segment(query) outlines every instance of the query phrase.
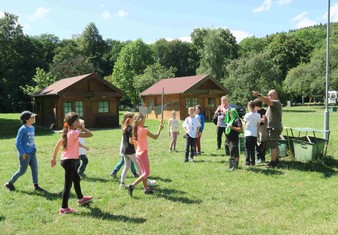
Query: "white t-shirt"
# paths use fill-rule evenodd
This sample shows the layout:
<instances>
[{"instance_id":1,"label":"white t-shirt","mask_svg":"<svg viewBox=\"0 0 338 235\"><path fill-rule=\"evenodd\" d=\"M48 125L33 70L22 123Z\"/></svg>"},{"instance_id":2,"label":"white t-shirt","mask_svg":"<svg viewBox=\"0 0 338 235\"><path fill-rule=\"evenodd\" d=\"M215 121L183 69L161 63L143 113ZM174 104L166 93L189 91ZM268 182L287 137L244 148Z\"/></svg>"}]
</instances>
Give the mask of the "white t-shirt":
<instances>
[{"instance_id":1,"label":"white t-shirt","mask_svg":"<svg viewBox=\"0 0 338 235\"><path fill-rule=\"evenodd\" d=\"M260 124L261 120L260 114L256 112L248 112L250 113L246 113L243 119L245 121L245 125L244 136L252 136L257 137L258 125Z\"/></svg>"},{"instance_id":2,"label":"white t-shirt","mask_svg":"<svg viewBox=\"0 0 338 235\"><path fill-rule=\"evenodd\" d=\"M182 125L183 127L183 128L187 129L188 132L187 132L189 136L193 138L197 138L197 133L198 127L201 127L201 125L197 117L195 117L191 118L190 116L186 118Z\"/></svg>"},{"instance_id":3,"label":"white t-shirt","mask_svg":"<svg viewBox=\"0 0 338 235\"><path fill-rule=\"evenodd\" d=\"M86 150L86 149L79 146L79 155L85 155L87 151ZM85 145L85 139L80 137L78 138L78 142L82 144L84 147Z\"/></svg>"}]
</instances>

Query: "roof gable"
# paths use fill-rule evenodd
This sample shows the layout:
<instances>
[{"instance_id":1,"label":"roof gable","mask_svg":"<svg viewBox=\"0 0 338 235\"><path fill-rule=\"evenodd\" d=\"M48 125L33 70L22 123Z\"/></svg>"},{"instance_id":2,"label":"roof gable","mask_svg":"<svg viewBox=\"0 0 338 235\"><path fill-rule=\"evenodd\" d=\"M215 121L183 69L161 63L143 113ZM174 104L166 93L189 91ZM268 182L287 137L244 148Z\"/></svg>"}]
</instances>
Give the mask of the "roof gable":
<instances>
[{"instance_id":1,"label":"roof gable","mask_svg":"<svg viewBox=\"0 0 338 235\"><path fill-rule=\"evenodd\" d=\"M165 92L165 94L180 94L188 92L193 89L197 87L203 83L209 80L214 83L219 88L225 92L223 93L229 93L229 92L224 86L214 79L213 79L211 75L205 74L200 75L190 76L163 79L153 85L141 93L140 96L157 95L162 93L162 89L164 88Z\"/></svg>"},{"instance_id":2,"label":"roof gable","mask_svg":"<svg viewBox=\"0 0 338 235\"><path fill-rule=\"evenodd\" d=\"M113 91L121 94L121 96L125 94L124 93L123 91L117 88L110 83L105 80L97 75L93 73L89 74L87 74L73 77L67 78L62 79L55 82L54 83L38 92L33 95L35 97L41 96L58 95L62 94L65 91L69 89L74 86L80 82L86 81L90 79L95 79L102 83L106 86Z\"/></svg>"}]
</instances>

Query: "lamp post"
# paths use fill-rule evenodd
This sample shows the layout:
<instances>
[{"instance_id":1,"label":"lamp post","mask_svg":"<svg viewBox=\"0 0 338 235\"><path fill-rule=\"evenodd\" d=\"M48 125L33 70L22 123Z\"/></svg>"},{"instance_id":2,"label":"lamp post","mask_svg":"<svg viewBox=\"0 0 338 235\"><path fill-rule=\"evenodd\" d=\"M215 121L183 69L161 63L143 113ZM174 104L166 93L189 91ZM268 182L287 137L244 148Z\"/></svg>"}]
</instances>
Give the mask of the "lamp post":
<instances>
[{"instance_id":1,"label":"lamp post","mask_svg":"<svg viewBox=\"0 0 338 235\"><path fill-rule=\"evenodd\" d=\"M328 134L329 128L329 118L328 103L328 99L329 81L329 70L330 52L330 47L329 49L330 43L330 0L328 0L328 8L327 27L327 32L326 51L326 78L325 97L325 102L324 121L324 129L326 132L324 133L324 137L327 141L329 137L329 132Z\"/></svg>"}]
</instances>

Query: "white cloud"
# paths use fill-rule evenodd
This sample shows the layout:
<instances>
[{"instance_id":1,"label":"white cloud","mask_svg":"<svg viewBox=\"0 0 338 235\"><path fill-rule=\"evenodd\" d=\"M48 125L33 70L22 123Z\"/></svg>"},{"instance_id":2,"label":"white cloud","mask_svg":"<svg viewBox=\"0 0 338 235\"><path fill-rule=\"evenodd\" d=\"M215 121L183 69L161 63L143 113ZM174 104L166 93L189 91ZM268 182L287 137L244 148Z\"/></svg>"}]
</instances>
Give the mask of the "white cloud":
<instances>
[{"instance_id":1,"label":"white cloud","mask_svg":"<svg viewBox=\"0 0 338 235\"><path fill-rule=\"evenodd\" d=\"M338 22L338 3L337 3L332 6L330 6L330 21L333 22ZM321 17L323 18L326 23L327 21L328 14L327 12Z\"/></svg>"},{"instance_id":2,"label":"white cloud","mask_svg":"<svg viewBox=\"0 0 338 235\"><path fill-rule=\"evenodd\" d=\"M289 4L294 0L278 0L277 3L278 6L282 6L288 4Z\"/></svg>"},{"instance_id":3,"label":"white cloud","mask_svg":"<svg viewBox=\"0 0 338 235\"><path fill-rule=\"evenodd\" d=\"M120 17L124 17L128 16L128 12L127 12L124 10L119 10L117 13L118 16Z\"/></svg>"},{"instance_id":4,"label":"white cloud","mask_svg":"<svg viewBox=\"0 0 338 235\"><path fill-rule=\"evenodd\" d=\"M101 17L104 19L108 20L111 19L112 16L109 11L105 11L101 13Z\"/></svg>"},{"instance_id":5,"label":"white cloud","mask_svg":"<svg viewBox=\"0 0 338 235\"><path fill-rule=\"evenodd\" d=\"M41 7L39 7L34 11L36 12L32 15L28 16L28 20L31 21L44 17L49 11L50 13L50 9Z\"/></svg>"},{"instance_id":6,"label":"white cloud","mask_svg":"<svg viewBox=\"0 0 338 235\"><path fill-rule=\"evenodd\" d=\"M306 12L302 12L302 13L291 19L290 21L292 21L296 22L295 28L297 28L297 29L306 27L315 25L318 23L315 21L311 20L307 17L308 13Z\"/></svg>"},{"instance_id":7,"label":"white cloud","mask_svg":"<svg viewBox=\"0 0 338 235\"><path fill-rule=\"evenodd\" d=\"M236 38L237 43L238 43L245 38L253 36L254 35L247 32L240 30L230 30L231 32Z\"/></svg>"},{"instance_id":8,"label":"white cloud","mask_svg":"<svg viewBox=\"0 0 338 235\"><path fill-rule=\"evenodd\" d=\"M253 10L254 13L258 13L266 11L269 11L271 7L272 3L272 0L264 0L264 2L258 7Z\"/></svg>"},{"instance_id":9,"label":"white cloud","mask_svg":"<svg viewBox=\"0 0 338 235\"><path fill-rule=\"evenodd\" d=\"M0 18L3 18L5 15L4 11L0 11Z\"/></svg>"}]
</instances>

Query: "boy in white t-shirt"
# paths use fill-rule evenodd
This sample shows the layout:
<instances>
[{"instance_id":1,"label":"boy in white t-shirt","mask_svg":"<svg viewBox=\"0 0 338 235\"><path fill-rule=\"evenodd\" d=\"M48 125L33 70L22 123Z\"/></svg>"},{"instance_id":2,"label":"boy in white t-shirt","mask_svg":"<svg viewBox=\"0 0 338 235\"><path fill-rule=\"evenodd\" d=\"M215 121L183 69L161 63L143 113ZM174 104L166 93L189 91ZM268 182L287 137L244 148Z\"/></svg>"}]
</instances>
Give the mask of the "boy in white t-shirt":
<instances>
[{"instance_id":1,"label":"boy in white t-shirt","mask_svg":"<svg viewBox=\"0 0 338 235\"><path fill-rule=\"evenodd\" d=\"M248 166L254 166L255 164L255 148L257 140L257 134L259 125L261 121L261 119L260 114L257 113L255 109L255 101L252 101L248 102L247 107L250 113L246 113L243 119L245 123L244 136L244 143L245 147L246 161L245 165Z\"/></svg>"},{"instance_id":2,"label":"boy in white t-shirt","mask_svg":"<svg viewBox=\"0 0 338 235\"><path fill-rule=\"evenodd\" d=\"M190 158L192 162L194 161L194 157L196 150L196 145L197 137L198 137L201 125L197 117L195 117L194 109L193 107L189 107L188 109L189 117L187 117L182 125L186 133L185 138L186 136L186 146L185 157L184 162L188 162L189 154L190 151Z\"/></svg>"}]
</instances>

